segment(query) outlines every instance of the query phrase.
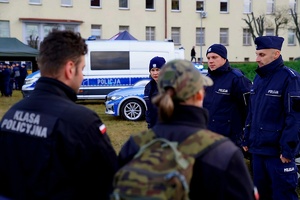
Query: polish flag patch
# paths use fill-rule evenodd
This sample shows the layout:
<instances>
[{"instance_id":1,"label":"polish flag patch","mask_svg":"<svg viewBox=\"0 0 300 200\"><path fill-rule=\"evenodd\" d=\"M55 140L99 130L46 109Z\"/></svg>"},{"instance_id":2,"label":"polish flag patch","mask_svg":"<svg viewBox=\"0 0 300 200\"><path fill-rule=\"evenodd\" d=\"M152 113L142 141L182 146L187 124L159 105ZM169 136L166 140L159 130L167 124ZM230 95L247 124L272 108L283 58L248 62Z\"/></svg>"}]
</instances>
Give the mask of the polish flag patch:
<instances>
[{"instance_id":1,"label":"polish flag patch","mask_svg":"<svg viewBox=\"0 0 300 200\"><path fill-rule=\"evenodd\" d=\"M101 133L101 134L105 134L106 132L106 128L105 124L102 124L99 128L99 129Z\"/></svg>"}]
</instances>

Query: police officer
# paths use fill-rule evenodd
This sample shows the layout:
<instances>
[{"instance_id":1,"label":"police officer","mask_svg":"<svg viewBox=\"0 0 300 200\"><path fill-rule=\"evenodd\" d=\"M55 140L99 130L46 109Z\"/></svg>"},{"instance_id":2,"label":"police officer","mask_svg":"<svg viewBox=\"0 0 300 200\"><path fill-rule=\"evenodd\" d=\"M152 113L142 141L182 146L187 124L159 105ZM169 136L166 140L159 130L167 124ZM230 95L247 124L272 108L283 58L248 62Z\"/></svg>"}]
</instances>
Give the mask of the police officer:
<instances>
[{"instance_id":1,"label":"police officer","mask_svg":"<svg viewBox=\"0 0 300 200\"><path fill-rule=\"evenodd\" d=\"M117 167L117 157L106 131L105 125L94 111L75 103L78 91L83 79L83 69L85 65L85 55L87 51L87 46L80 34L69 31L53 31L48 34L41 43L38 61L41 75L32 94L11 107L1 120L0 128L0 195L16 200L25 199L108 199L112 189L112 179Z\"/></svg>"},{"instance_id":2,"label":"police officer","mask_svg":"<svg viewBox=\"0 0 300 200\"><path fill-rule=\"evenodd\" d=\"M239 70L231 67L229 62L227 59L227 49L222 44L212 44L207 50L206 54L208 65L208 76L214 81L214 85L210 87L206 87L206 94L203 105L209 112L209 118L208 129L228 137L237 145L241 148L242 137L248 108L247 101L249 97L250 89L252 84L250 80L244 76L244 74Z\"/></svg>"},{"instance_id":3,"label":"police officer","mask_svg":"<svg viewBox=\"0 0 300 200\"><path fill-rule=\"evenodd\" d=\"M295 155L299 153L300 107L300 75L295 71L285 66L281 54L281 49L284 38L275 36L263 36L255 38L256 50L256 61L258 65L250 95L250 102L249 113L246 120L245 137L243 145L245 150L252 154L253 164L253 176L254 182L258 189L261 199L284 200L282 199L299 200L296 192L297 182L297 167L295 163Z\"/></svg>"},{"instance_id":4,"label":"police officer","mask_svg":"<svg viewBox=\"0 0 300 200\"><path fill-rule=\"evenodd\" d=\"M185 60L174 60L165 64L161 70L158 82L158 88L159 92L153 100L154 104L158 107L159 120L153 128L157 138L163 138L180 143L192 134L202 129L206 129L208 114L206 110L202 108L203 99L205 95L204 87L214 84L211 79L201 74L194 66L192 62ZM242 200L254 199L253 194L253 184L241 152L239 148L229 139L224 142L215 144L202 156L197 157L193 169L193 176L191 180L189 198L192 200L198 200L207 197L211 200L228 199ZM139 149L132 136L123 146L119 155L119 167L121 167L131 160L135 154Z\"/></svg>"},{"instance_id":5,"label":"police officer","mask_svg":"<svg viewBox=\"0 0 300 200\"><path fill-rule=\"evenodd\" d=\"M158 78L161 68L165 63L166 62L164 58L162 57L156 56L150 60L149 67L149 71L151 80L149 82L145 87L144 92L144 99L146 103L147 107L146 113L145 113L147 125L148 128L151 128L156 124L157 120L157 108L151 102L153 97L157 95L158 91L157 86L157 82Z\"/></svg>"}]
</instances>

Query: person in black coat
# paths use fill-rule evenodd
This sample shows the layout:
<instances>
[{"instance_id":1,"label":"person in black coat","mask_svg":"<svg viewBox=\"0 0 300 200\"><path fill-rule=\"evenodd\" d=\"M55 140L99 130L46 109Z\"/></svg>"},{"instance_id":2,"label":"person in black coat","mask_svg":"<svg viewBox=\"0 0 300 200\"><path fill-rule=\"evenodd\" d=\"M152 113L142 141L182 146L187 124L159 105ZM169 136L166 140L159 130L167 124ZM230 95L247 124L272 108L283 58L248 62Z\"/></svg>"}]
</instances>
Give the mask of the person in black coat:
<instances>
[{"instance_id":1,"label":"person in black coat","mask_svg":"<svg viewBox=\"0 0 300 200\"><path fill-rule=\"evenodd\" d=\"M245 126L245 122L248 111L248 104L252 82L238 69L232 68L227 58L227 48L221 44L212 44L207 50L206 54L208 66L208 76L214 81L214 85L206 88L206 94L203 105L209 112L209 118L208 129L219 133L229 138L238 146L242 149L242 144L243 130Z\"/></svg>"},{"instance_id":2,"label":"person in black coat","mask_svg":"<svg viewBox=\"0 0 300 200\"><path fill-rule=\"evenodd\" d=\"M153 102L158 108L159 122L151 129L155 132L156 138L164 138L171 141L180 143L192 134L202 129L207 129L208 113L206 109L203 109L202 105L205 94L204 87L210 86L214 83L210 78L203 75L195 68L192 62L185 60L174 60L165 64L161 70L157 85L159 93L154 97ZM211 200L242 200L253 200L255 188L241 151L231 140L228 139L223 142L214 145L205 152L203 156L197 157L193 169L193 173L190 185L189 196L190 200L198 200L206 197ZM130 161L139 150L138 146L131 136L123 146L118 156L120 168ZM218 134L207 131L205 134Z\"/></svg>"},{"instance_id":3,"label":"person in black coat","mask_svg":"<svg viewBox=\"0 0 300 200\"><path fill-rule=\"evenodd\" d=\"M18 85L21 90L22 88L22 87L24 84L25 79L28 74L27 72L27 68L26 64L22 64L20 67L20 75Z\"/></svg>"},{"instance_id":4,"label":"person in black coat","mask_svg":"<svg viewBox=\"0 0 300 200\"><path fill-rule=\"evenodd\" d=\"M257 187L262 199L283 200L281 199L298 200L298 196L296 191L298 188L298 183L297 166L295 160L296 156L299 155L300 139L300 74L296 71L284 65L284 62L281 54L281 50L284 38L276 36L263 36L255 38L256 50L256 61L258 65L250 95L250 103L248 115L246 120L245 135L243 143L243 147L245 151L249 151L252 155L253 171L253 179Z\"/></svg>"},{"instance_id":5,"label":"person in black coat","mask_svg":"<svg viewBox=\"0 0 300 200\"><path fill-rule=\"evenodd\" d=\"M191 50L191 54L190 52L191 58L191 63L194 59L194 62L196 62L196 55L195 46L193 46Z\"/></svg>"},{"instance_id":6,"label":"person in black coat","mask_svg":"<svg viewBox=\"0 0 300 200\"><path fill-rule=\"evenodd\" d=\"M157 82L161 67L165 64L166 60L162 57L160 57L156 56L150 60L149 67L149 71L151 79L149 83L145 86L144 93L144 99L146 103L147 107L146 113L145 114L147 125L148 128L152 128L155 124L157 121L157 110L156 106L152 104L152 98L157 95L158 91L157 86Z\"/></svg>"},{"instance_id":7,"label":"person in black coat","mask_svg":"<svg viewBox=\"0 0 300 200\"><path fill-rule=\"evenodd\" d=\"M75 103L78 91L83 79L83 70L85 66L85 55L88 51L86 43L79 33L71 31L64 31L52 30L41 44L38 59L41 76L37 82L34 90L29 97L23 99L14 105L6 112L1 121L0 128L0 195L16 200L33 199L52 199L63 200L86 199L101 199L108 200L112 189L112 180L117 167L117 155L107 134L105 125L96 113L86 107Z\"/></svg>"}]
</instances>

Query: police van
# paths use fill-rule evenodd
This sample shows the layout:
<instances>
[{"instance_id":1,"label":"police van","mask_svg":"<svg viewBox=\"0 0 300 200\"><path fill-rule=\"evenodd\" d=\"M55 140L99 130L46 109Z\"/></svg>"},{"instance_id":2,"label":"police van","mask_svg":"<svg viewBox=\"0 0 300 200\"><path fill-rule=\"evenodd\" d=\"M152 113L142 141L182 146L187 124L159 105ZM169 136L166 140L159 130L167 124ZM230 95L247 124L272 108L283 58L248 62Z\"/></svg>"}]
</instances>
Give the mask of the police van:
<instances>
[{"instance_id":1,"label":"police van","mask_svg":"<svg viewBox=\"0 0 300 200\"><path fill-rule=\"evenodd\" d=\"M86 41L88 48L88 52L85 59L86 65L83 71L84 78L78 93L78 99L105 99L105 96L110 92L114 90L134 85L137 81L149 78L149 61L156 56L164 57L167 62L170 60L177 58L184 59L184 49L175 49L173 42L163 41L149 41L127 40L101 40L97 41L93 40L94 41ZM27 76L25 83L22 89L23 96L27 97L34 88L37 80L40 76L39 70Z\"/></svg>"}]
</instances>

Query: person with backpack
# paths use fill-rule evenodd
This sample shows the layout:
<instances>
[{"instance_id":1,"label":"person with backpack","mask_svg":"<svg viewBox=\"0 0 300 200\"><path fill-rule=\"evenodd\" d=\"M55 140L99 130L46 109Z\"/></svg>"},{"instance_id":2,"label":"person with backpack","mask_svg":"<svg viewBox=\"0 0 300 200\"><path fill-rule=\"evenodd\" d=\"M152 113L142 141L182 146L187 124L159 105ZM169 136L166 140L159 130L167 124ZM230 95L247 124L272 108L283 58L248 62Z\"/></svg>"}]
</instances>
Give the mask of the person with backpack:
<instances>
[{"instance_id":1,"label":"person with backpack","mask_svg":"<svg viewBox=\"0 0 300 200\"><path fill-rule=\"evenodd\" d=\"M154 97L152 101L158 108L158 114L159 120L154 127L144 132L132 135L125 143L122 147L118 157L119 169L114 178L114 191L112 194L112 199L146 198L169 199L184 199L197 200L205 198L212 200L219 200L223 199L238 200L249 200L258 199L258 195L253 184L252 180L241 151L231 140L217 133L207 130L208 116L208 111L202 107L206 87L213 85L213 81L210 78L203 75L195 68L192 62L185 60L171 60L162 67L158 80L158 95ZM182 188L186 191L182 195ZM166 162L173 158L172 162ZM182 187L176 187L179 183ZM162 179L160 173L164 175Z\"/></svg>"}]
</instances>

